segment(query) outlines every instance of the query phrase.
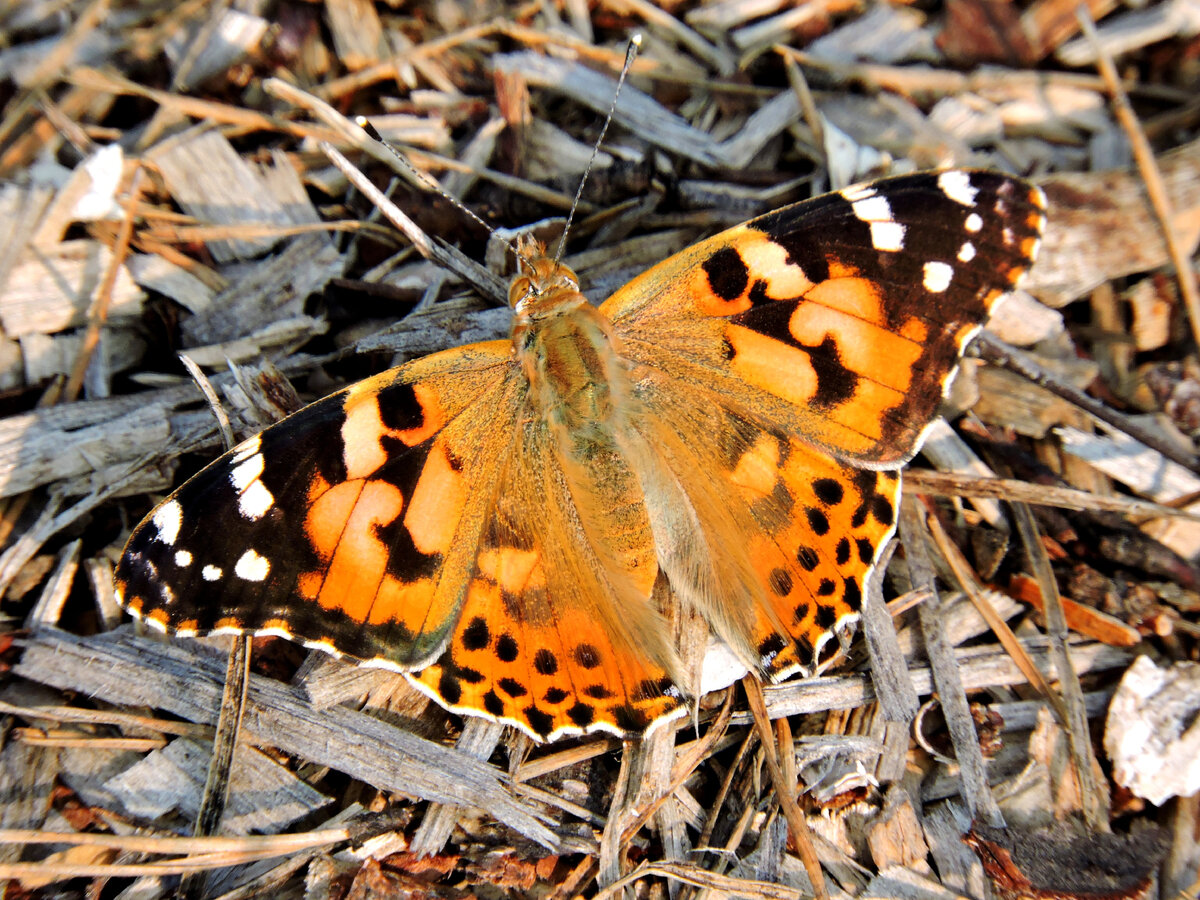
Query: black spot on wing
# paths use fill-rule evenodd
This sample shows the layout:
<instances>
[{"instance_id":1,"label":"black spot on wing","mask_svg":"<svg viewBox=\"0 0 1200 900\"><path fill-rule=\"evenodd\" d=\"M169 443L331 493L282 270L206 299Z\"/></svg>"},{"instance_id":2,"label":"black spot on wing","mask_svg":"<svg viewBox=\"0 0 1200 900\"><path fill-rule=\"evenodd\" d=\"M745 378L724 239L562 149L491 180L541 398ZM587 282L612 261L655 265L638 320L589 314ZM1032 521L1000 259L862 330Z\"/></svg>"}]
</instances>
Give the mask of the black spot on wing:
<instances>
[{"instance_id":1,"label":"black spot on wing","mask_svg":"<svg viewBox=\"0 0 1200 900\"><path fill-rule=\"evenodd\" d=\"M519 646L514 638L510 634L504 633L496 640L495 651L497 658L504 662L512 662L516 660L519 654Z\"/></svg>"},{"instance_id":2,"label":"black spot on wing","mask_svg":"<svg viewBox=\"0 0 1200 900\"><path fill-rule=\"evenodd\" d=\"M822 510L812 507L805 509L806 516L809 526L813 532L819 536L823 536L829 532L830 528L829 519Z\"/></svg>"},{"instance_id":3,"label":"black spot on wing","mask_svg":"<svg viewBox=\"0 0 1200 900\"><path fill-rule=\"evenodd\" d=\"M820 345L805 347L809 355L811 365L816 375L817 385L811 401L816 408L824 410L832 409L850 399L854 394L859 381L859 375L847 368L843 361L836 341L832 335L826 335Z\"/></svg>"},{"instance_id":4,"label":"black spot on wing","mask_svg":"<svg viewBox=\"0 0 1200 900\"><path fill-rule=\"evenodd\" d=\"M460 641L465 649L475 651L486 648L490 642L490 633L486 621L481 617L476 616L463 631Z\"/></svg>"},{"instance_id":5,"label":"black spot on wing","mask_svg":"<svg viewBox=\"0 0 1200 900\"><path fill-rule=\"evenodd\" d=\"M594 718L594 708L580 701L567 710L567 715L575 725L581 728L585 728L593 722Z\"/></svg>"},{"instance_id":6,"label":"black spot on wing","mask_svg":"<svg viewBox=\"0 0 1200 900\"><path fill-rule=\"evenodd\" d=\"M498 687L511 697L516 698L524 696L527 692L525 686L515 679L506 677L500 679L497 683Z\"/></svg>"},{"instance_id":7,"label":"black spot on wing","mask_svg":"<svg viewBox=\"0 0 1200 900\"><path fill-rule=\"evenodd\" d=\"M573 652L574 657L577 663L586 669L591 669L600 665L601 657L599 650L591 644L583 643L576 646Z\"/></svg>"},{"instance_id":8,"label":"black spot on wing","mask_svg":"<svg viewBox=\"0 0 1200 900\"><path fill-rule=\"evenodd\" d=\"M749 282L747 267L740 254L734 248L726 246L720 249L703 261L702 267L707 277L711 290L722 300L731 301L740 297L744 292Z\"/></svg>"},{"instance_id":9,"label":"black spot on wing","mask_svg":"<svg viewBox=\"0 0 1200 900\"><path fill-rule=\"evenodd\" d=\"M553 726L553 717L544 711L533 705L529 705L523 710L526 720L535 734L543 738L548 736Z\"/></svg>"},{"instance_id":10,"label":"black spot on wing","mask_svg":"<svg viewBox=\"0 0 1200 900\"><path fill-rule=\"evenodd\" d=\"M856 578L852 577L845 578L845 589L843 595L843 600L853 611L857 612L861 609L862 601L862 595L860 587Z\"/></svg>"},{"instance_id":11,"label":"black spot on wing","mask_svg":"<svg viewBox=\"0 0 1200 900\"><path fill-rule=\"evenodd\" d=\"M544 647L537 651L534 657L534 665L537 671L544 675L551 675L557 672L558 668L558 661L554 653Z\"/></svg>"},{"instance_id":12,"label":"black spot on wing","mask_svg":"<svg viewBox=\"0 0 1200 900\"><path fill-rule=\"evenodd\" d=\"M389 430L405 431L418 429L425 424L425 410L416 395L414 385L403 382L395 382L380 391L377 397L381 421Z\"/></svg>"},{"instance_id":13,"label":"black spot on wing","mask_svg":"<svg viewBox=\"0 0 1200 900\"><path fill-rule=\"evenodd\" d=\"M441 673L438 684L438 692L441 698L447 703L453 705L458 703L461 698L462 692L461 687L458 681L448 670L444 668Z\"/></svg>"}]
</instances>

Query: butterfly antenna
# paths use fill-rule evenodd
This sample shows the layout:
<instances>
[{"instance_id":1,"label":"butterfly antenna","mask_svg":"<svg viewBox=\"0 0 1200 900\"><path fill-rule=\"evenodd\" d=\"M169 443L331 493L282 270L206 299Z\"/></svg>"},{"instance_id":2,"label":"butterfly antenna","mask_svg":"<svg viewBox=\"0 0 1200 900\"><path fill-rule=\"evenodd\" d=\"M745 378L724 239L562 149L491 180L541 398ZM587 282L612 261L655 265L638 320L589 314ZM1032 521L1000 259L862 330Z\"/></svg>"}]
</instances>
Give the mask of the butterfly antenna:
<instances>
[{"instance_id":1,"label":"butterfly antenna","mask_svg":"<svg viewBox=\"0 0 1200 900\"><path fill-rule=\"evenodd\" d=\"M625 60L621 70L611 104L600 134L593 147L591 156L579 183L554 259L555 265L559 263L564 252L567 239L583 190L612 120L622 87L641 46L642 38L641 33L635 33L631 38L627 47Z\"/></svg>"},{"instance_id":2,"label":"butterfly antenna","mask_svg":"<svg viewBox=\"0 0 1200 900\"><path fill-rule=\"evenodd\" d=\"M464 214L484 228L491 236L496 237L495 229L487 223L457 198L445 191L439 183L426 173L418 169L393 145L382 137L376 128L363 116L357 116L354 121L372 138L384 146L401 164L405 169L427 188L437 193L446 199ZM504 246L529 266L533 263L509 241L505 240Z\"/></svg>"}]
</instances>

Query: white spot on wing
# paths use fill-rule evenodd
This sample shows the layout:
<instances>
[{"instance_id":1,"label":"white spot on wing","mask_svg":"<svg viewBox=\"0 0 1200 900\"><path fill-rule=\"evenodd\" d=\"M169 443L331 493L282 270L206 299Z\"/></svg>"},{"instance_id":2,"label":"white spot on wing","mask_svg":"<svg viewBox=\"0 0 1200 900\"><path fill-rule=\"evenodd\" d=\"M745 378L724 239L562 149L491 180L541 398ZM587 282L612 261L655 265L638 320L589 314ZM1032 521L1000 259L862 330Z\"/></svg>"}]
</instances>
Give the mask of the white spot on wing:
<instances>
[{"instance_id":1,"label":"white spot on wing","mask_svg":"<svg viewBox=\"0 0 1200 900\"><path fill-rule=\"evenodd\" d=\"M938 186L948 198L964 206L971 207L975 206L978 189L972 186L969 173L959 170L951 170L940 173L938 177Z\"/></svg>"},{"instance_id":2,"label":"white spot on wing","mask_svg":"<svg viewBox=\"0 0 1200 900\"><path fill-rule=\"evenodd\" d=\"M852 208L856 217L863 221L891 221L893 217L887 198L874 194L852 202Z\"/></svg>"},{"instance_id":3,"label":"white spot on wing","mask_svg":"<svg viewBox=\"0 0 1200 900\"><path fill-rule=\"evenodd\" d=\"M925 264L923 270L923 284L926 290L932 293L941 293L949 287L953 274L953 269L949 264L938 261L932 261Z\"/></svg>"},{"instance_id":4,"label":"white spot on wing","mask_svg":"<svg viewBox=\"0 0 1200 900\"><path fill-rule=\"evenodd\" d=\"M875 195L875 189L868 183L862 183L849 186L840 191L841 196L852 203Z\"/></svg>"},{"instance_id":5,"label":"white spot on wing","mask_svg":"<svg viewBox=\"0 0 1200 900\"><path fill-rule=\"evenodd\" d=\"M265 557L260 555L254 549L249 549L240 557L235 565L235 574L240 578L247 581L261 582L265 580L270 570L270 561Z\"/></svg>"},{"instance_id":6,"label":"white spot on wing","mask_svg":"<svg viewBox=\"0 0 1200 900\"><path fill-rule=\"evenodd\" d=\"M978 214L972 213L967 218L965 224L966 229L968 232L975 233L979 232L983 226L983 220Z\"/></svg>"},{"instance_id":7,"label":"white spot on wing","mask_svg":"<svg viewBox=\"0 0 1200 900\"><path fill-rule=\"evenodd\" d=\"M876 250L884 252L900 252L904 246L905 226L895 222L871 222L870 227L872 244Z\"/></svg>"},{"instance_id":8,"label":"white spot on wing","mask_svg":"<svg viewBox=\"0 0 1200 900\"><path fill-rule=\"evenodd\" d=\"M244 518L254 521L262 517L272 506L274 502L273 494L259 481L255 481L242 492L239 498L239 512Z\"/></svg>"},{"instance_id":9,"label":"white spot on wing","mask_svg":"<svg viewBox=\"0 0 1200 900\"><path fill-rule=\"evenodd\" d=\"M170 547L177 540L182 521L182 508L176 500L170 500L157 507L152 516L152 520L157 530L156 539Z\"/></svg>"},{"instance_id":10,"label":"white spot on wing","mask_svg":"<svg viewBox=\"0 0 1200 900\"><path fill-rule=\"evenodd\" d=\"M193 561L193 556L188 550L179 550L175 552L174 560L176 565L182 568L185 568L191 565Z\"/></svg>"},{"instance_id":11,"label":"white spot on wing","mask_svg":"<svg viewBox=\"0 0 1200 900\"><path fill-rule=\"evenodd\" d=\"M201 575L204 580L212 582L220 580L223 576L223 570L219 567L211 565L205 565L201 571Z\"/></svg>"},{"instance_id":12,"label":"white spot on wing","mask_svg":"<svg viewBox=\"0 0 1200 900\"><path fill-rule=\"evenodd\" d=\"M256 481L262 473L264 468L264 458L260 453L256 453L232 469L230 473L230 479L235 489L240 491L244 490Z\"/></svg>"},{"instance_id":13,"label":"white spot on wing","mask_svg":"<svg viewBox=\"0 0 1200 900\"><path fill-rule=\"evenodd\" d=\"M976 250L974 246L971 242L968 241L963 243L957 255L958 259L963 262L970 262L976 256Z\"/></svg>"},{"instance_id":14,"label":"white spot on wing","mask_svg":"<svg viewBox=\"0 0 1200 900\"><path fill-rule=\"evenodd\" d=\"M233 449L232 456L234 462L239 463L258 453L261 446L261 433L244 441Z\"/></svg>"},{"instance_id":15,"label":"white spot on wing","mask_svg":"<svg viewBox=\"0 0 1200 900\"><path fill-rule=\"evenodd\" d=\"M882 252L898 252L903 249L904 243L905 227L894 220L890 206L886 198L867 189L854 194L859 199L852 199L852 210L858 219L869 224L873 248Z\"/></svg>"}]
</instances>

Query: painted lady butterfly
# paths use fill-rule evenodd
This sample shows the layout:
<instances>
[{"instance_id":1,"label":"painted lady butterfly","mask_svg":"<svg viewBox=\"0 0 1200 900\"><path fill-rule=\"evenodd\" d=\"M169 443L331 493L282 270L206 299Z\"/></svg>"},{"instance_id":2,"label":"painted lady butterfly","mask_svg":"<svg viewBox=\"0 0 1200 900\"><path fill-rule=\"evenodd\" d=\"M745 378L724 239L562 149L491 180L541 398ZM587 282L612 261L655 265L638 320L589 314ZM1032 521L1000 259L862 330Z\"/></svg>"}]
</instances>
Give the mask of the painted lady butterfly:
<instances>
[{"instance_id":1,"label":"painted lady butterfly","mask_svg":"<svg viewBox=\"0 0 1200 900\"><path fill-rule=\"evenodd\" d=\"M448 709L507 722L540 739L596 730L635 734L684 711L683 677L663 618L650 599L657 578L666 576L675 597L701 611L713 631L747 667L773 680L814 669L824 643L855 620L881 547L893 532L902 466L916 452L966 344L1033 261L1044 222L1044 200L1036 187L996 173L954 170L898 177L846 189L778 210L689 247L630 282L597 309L581 295L575 274L528 245L510 290L512 339L465 346L413 361L318 401L218 458L159 506L134 531L116 573L118 596L129 611L157 629L184 635L247 633L280 635L372 665L398 670Z\"/></svg>"}]
</instances>

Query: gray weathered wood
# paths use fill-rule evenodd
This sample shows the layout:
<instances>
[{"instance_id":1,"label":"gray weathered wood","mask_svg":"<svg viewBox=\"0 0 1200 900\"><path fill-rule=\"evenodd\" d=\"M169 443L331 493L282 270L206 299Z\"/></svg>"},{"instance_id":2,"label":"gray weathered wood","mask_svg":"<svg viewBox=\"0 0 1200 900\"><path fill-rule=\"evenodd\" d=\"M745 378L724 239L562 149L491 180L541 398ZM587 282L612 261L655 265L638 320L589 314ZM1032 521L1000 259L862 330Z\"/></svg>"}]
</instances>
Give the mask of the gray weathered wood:
<instances>
[{"instance_id":1,"label":"gray weathered wood","mask_svg":"<svg viewBox=\"0 0 1200 900\"><path fill-rule=\"evenodd\" d=\"M522 834L552 849L557 843L554 833L540 822L533 808L514 797L500 772L466 755L389 725L366 714L341 707L318 711L287 686L253 674L242 727L246 739L338 770L378 788L420 798L481 808ZM20 676L66 690L81 690L106 702L165 709L190 721L212 724L216 719L224 667L221 661L181 645L140 638L127 629L85 639L62 632L46 632L29 637L23 657L13 671Z\"/></svg>"}]
</instances>

